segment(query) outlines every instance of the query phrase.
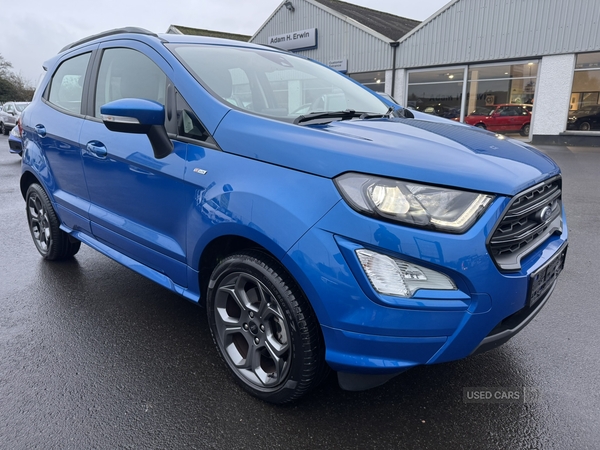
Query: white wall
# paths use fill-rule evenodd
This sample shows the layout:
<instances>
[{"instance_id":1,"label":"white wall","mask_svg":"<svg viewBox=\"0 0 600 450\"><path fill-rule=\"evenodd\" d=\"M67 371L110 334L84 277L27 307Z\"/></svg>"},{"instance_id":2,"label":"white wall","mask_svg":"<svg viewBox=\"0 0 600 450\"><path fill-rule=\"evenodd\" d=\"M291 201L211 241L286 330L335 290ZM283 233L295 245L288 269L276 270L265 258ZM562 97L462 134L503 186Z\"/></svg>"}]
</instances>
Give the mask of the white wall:
<instances>
[{"instance_id":1,"label":"white wall","mask_svg":"<svg viewBox=\"0 0 600 450\"><path fill-rule=\"evenodd\" d=\"M407 70L400 68L396 69L396 74L395 87L394 85L395 92L391 94L398 103L402 106L406 107L406 100L405 96L407 88ZM390 90L391 92L391 82L390 84Z\"/></svg>"},{"instance_id":2,"label":"white wall","mask_svg":"<svg viewBox=\"0 0 600 450\"><path fill-rule=\"evenodd\" d=\"M538 82L535 93L533 117L531 135L557 135L565 131L567 122L570 98L573 80L576 56L572 54L544 56L539 67Z\"/></svg>"},{"instance_id":3,"label":"white wall","mask_svg":"<svg viewBox=\"0 0 600 450\"><path fill-rule=\"evenodd\" d=\"M385 87L384 92L388 94L393 96L392 91L392 70L386 70L385 73Z\"/></svg>"}]
</instances>

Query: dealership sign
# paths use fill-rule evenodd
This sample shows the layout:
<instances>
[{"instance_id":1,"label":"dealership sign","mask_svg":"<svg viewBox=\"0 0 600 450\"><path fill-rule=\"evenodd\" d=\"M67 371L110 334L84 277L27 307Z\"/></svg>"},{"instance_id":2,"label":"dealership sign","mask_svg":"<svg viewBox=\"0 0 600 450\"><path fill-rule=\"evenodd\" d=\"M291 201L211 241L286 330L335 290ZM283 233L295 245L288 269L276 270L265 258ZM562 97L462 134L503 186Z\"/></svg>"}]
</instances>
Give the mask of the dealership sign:
<instances>
[{"instance_id":1,"label":"dealership sign","mask_svg":"<svg viewBox=\"0 0 600 450\"><path fill-rule=\"evenodd\" d=\"M317 47L317 29L315 28L304 30L268 37L268 44L285 50L303 50Z\"/></svg>"},{"instance_id":2,"label":"dealership sign","mask_svg":"<svg viewBox=\"0 0 600 450\"><path fill-rule=\"evenodd\" d=\"M343 73L346 73L348 69L348 60L346 59L339 59L341 60L336 60L328 61L327 65L331 68Z\"/></svg>"}]
</instances>

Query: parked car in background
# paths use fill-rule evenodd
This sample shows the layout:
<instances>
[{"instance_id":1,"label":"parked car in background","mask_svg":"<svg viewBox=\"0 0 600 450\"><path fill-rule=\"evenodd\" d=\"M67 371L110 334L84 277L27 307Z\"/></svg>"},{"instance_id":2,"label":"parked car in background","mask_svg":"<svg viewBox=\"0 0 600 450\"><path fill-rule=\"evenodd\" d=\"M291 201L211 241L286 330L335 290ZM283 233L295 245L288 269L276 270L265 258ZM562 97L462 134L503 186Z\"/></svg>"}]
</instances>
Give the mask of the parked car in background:
<instances>
[{"instance_id":1,"label":"parked car in background","mask_svg":"<svg viewBox=\"0 0 600 450\"><path fill-rule=\"evenodd\" d=\"M460 108L455 108L444 105L437 103L439 104L434 104L423 107L419 110L425 113L457 121L460 119Z\"/></svg>"},{"instance_id":2,"label":"parked car in background","mask_svg":"<svg viewBox=\"0 0 600 450\"><path fill-rule=\"evenodd\" d=\"M567 124L567 129L572 130L576 130L587 131L596 129L600 129L600 105L589 105L577 110L569 111L569 116Z\"/></svg>"},{"instance_id":3,"label":"parked car in background","mask_svg":"<svg viewBox=\"0 0 600 450\"><path fill-rule=\"evenodd\" d=\"M288 403L316 387L333 368L343 389L354 390L372 388L413 367L455 360L500 346L527 325L549 300L565 261L568 231L562 200L561 170L550 158L528 145L418 111L391 110L380 96L331 69L294 54L266 46L197 36L158 34L130 27L93 36L68 46L46 63L47 73L21 118L24 148L20 189L26 204L28 230L38 251L47 261L74 257L82 242L183 297L206 307L207 323L218 351L235 380L250 394L273 403ZM234 93L243 91L249 101L236 101Z\"/></svg>"},{"instance_id":4,"label":"parked car in background","mask_svg":"<svg viewBox=\"0 0 600 450\"><path fill-rule=\"evenodd\" d=\"M8 140L9 146L9 152L15 154L22 156L22 140L21 135L20 118L16 124L10 132Z\"/></svg>"},{"instance_id":5,"label":"parked car in background","mask_svg":"<svg viewBox=\"0 0 600 450\"><path fill-rule=\"evenodd\" d=\"M531 113L529 109L533 105L509 104L497 104L499 105L481 106L478 107L465 118L465 123L492 131L504 133L507 132L519 132L523 136L528 136L530 131Z\"/></svg>"},{"instance_id":6,"label":"parked car in background","mask_svg":"<svg viewBox=\"0 0 600 450\"><path fill-rule=\"evenodd\" d=\"M14 127L22 112L29 104L29 102L14 102L10 101L3 104L0 110L0 134L8 135L10 131Z\"/></svg>"}]
</instances>

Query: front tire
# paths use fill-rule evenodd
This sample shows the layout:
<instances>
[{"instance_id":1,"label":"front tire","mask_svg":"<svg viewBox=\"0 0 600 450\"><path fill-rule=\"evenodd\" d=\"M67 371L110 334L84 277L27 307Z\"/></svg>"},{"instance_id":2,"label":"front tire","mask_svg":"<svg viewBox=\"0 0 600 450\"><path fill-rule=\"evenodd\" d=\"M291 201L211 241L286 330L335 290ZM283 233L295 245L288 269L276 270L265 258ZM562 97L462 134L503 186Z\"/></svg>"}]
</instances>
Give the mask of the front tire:
<instances>
[{"instance_id":1,"label":"front tire","mask_svg":"<svg viewBox=\"0 0 600 450\"><path fill-rule=\"evenodd\" d=\"M0 123L0 133L3 135L8 135L8 131L5 126L4 123Z\"/></svg>"},{"instance_id":2,"label":"front tire","mask_svg":"<svg viewBox=\"0 0 600 450\"><path fill-rule=\"evenodd\" d=\"M60 222L44 189L38 184L33 183L28 189L26 195L26 205L29 228L35 245L38 251L45 260L61 260L70 258L76 254L80 248L81 242L73 239L66 233L60 229Z\"/></svg>"},{"instance_id":3,"label":"front tire","mask_svg":"<svg viewBox=\"0 0 600 450\"><path fill-rule=\"evenodd\" d=\"M520 132L521 136L529 136L530 130L530 124L526 124L521 128Z\"/></svg>"},{"instance_id":4,"label":"front tire","mask_svg":"<svg viewBox=\"0 0 600 450\"><path fill-rule=\"evenodd\" d=\"M218 264L211 275L207 295L207 312L210 329L217 348L239 384L253 396L272 403L281 404L297 399L319 384L326 370L322 339L316 318L308 302L294 281L276 260L262 252L250 251L228 256Z\"/></svg>"}]
</instances>

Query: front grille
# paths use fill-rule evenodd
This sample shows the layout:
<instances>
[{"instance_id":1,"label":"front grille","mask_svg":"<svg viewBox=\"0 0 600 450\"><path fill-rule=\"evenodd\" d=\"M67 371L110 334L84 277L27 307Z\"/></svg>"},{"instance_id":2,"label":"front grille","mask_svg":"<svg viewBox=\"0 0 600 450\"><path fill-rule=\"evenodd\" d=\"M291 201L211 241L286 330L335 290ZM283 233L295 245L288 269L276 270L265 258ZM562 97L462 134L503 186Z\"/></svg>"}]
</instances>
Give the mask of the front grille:
<instances>
[{"instance_id":1,"label":"front grille","mask_svg":"<svg viewBox=\"0 0 600 450\"><path fill-rule=\"evenodd\" d=\"M521 270L520 262L522 257L536 249L539 245L551 235L562 230L562 180L559 176L542 183L519 194L512 200L491 237L488 244L488 249L492 257L500 269L506 271Z\"/></svg>"}]
</instances>

